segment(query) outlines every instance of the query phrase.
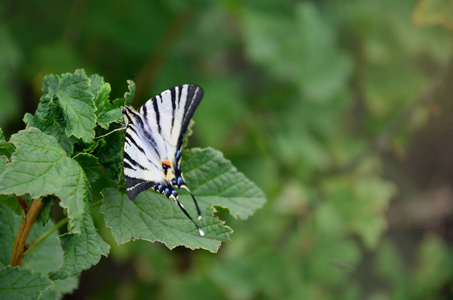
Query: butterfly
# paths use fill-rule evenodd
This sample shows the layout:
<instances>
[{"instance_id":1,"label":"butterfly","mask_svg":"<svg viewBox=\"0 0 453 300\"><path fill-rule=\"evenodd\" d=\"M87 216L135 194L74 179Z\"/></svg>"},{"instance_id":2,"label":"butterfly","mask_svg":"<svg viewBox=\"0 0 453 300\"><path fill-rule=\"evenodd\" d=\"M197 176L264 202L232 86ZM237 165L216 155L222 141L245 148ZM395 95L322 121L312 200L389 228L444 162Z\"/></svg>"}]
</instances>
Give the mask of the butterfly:
<instances>
[{"instance_id":1,"label":"butterfly","mask_svg":"<svg viewBox=\"0 0 453 300\"><path fill-rule=\"evenodd\" d=\"M198 220L201 220L201 213L196 200L185 183L180 166L181 158L181 149L184 135L191 119L204 94L203 89L195 84L184 84L169 89L155 96L149 100L137 110L130 106L126 106L122 109L126 126L123 163L126 189L129 199L133 200L142 192L150 189L163 194L168 198L172 198L182 211L196 226L200 235L204 237L204 232L194 221L179 200L176 188L183 188L190 192L198 213Z\"/></svg>"}]
</instances>

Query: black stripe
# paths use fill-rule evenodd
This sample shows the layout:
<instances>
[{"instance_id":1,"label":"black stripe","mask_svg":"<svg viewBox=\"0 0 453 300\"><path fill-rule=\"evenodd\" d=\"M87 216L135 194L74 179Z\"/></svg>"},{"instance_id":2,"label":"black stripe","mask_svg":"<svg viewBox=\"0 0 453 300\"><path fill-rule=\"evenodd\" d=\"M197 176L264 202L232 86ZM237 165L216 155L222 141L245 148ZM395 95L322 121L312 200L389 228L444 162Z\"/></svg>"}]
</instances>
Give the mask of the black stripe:
<instances>
[{"instance_id":1,"label":"black stripe","mask_svg":"<svg viewBox=\"0 0 453 300\"><path fill-rule=\"evenodd\" d=\"M178 86L175 88L178 88L178 93L179 91L178 96L178 109L180 108L181 94L182 94L181 90L182 92L182 86Z\"/></svg>"},{"instance_id":2,"label":"black stripe","mask_svg":"<svg viewBox=\"0 0 453 300\"><path fill-rule=\"evenodd\" d=\"M189 85L187 89L187 97L184 109L184 119L186 119L186 117L189 111L189 107L190 107L193 101L194 95L197 88L195 86L191 85Z\"/></svg>"},{"instance_id":3,"label":"black stripe","mask_svg":"<svg viewBox=\"0 0 453 300\"><path fill-rule=\"evenodd\" d=\"M146 104L142 106L142 113L144 117L147 117L147 112L148 114Z\"/></svg>"},{"instance_id":4,"label":"black stripe","mask_svg":"<svg viewBox=\"0 0 453 300\"><path fill-rule=\"evenodd\" d=\"M171 129L170 133L172 136L172 133L174 125L175 118L176 102L176 92L174 87L170 89L171 98L172 108L172 116Z\"/></svg>"},{"instance_id":5,"label":"black stripe","mask_svg":"<svg viewBox=\"0 0 453 300\"><path fill-rule=\"evenodd\" d=\"M158 127L158 132L161 133L160 119L160 115L158 107L157 100L155 97L152 102L153 102L153 106L156 118L156 123Z\"/></svg>"},{"instance_id":6,"label":"black stripe","mask_svg":"<svg viewBox=\"0 0 453 300\"><path fill-rule=\"evenodd\" d=\"M124 169L130 169L134 170L134 167L131 165L125 160L123 160L123 165Z\"/></svg>"},{"instance_id":7,"label":"black stripe","mask_svg":"<svg viewBox=\"0 0 453 300\"><path fill-rule=\"evenodd\" d=\"M143 166L135 160L131 158L127 152L124 152L124 159L126 159L135 167L139 168L143 170L149 170L144 166ZM123 160L123 163L126 164L126 161ZM130 168L133 169L135 168Z\"/></svg>"},{"instance_id":8,"label":"black stripe","mask_svg":"<svg viewBox=\"0 0 453 300\"><path fill-rule=\"evenodd\" d=\"M186 131L190 121L197 107L201 101L204 93L201 88L190 83L187 87L188 88L187 97L184 110L184 115L181 124L181 128L180 135L178 138L178 143L176 149L181 149L182 141L184 135Z\"/></svg>"},{"instance_id":9,"label":"black stripe","mask_svg":"<svg viewBox=\"0 0 453 300\"><path fill-rule=\"evenodd\" d=\"M138 144L135 140L135 139L130 136L126 130L126 134L125 136L126 142L128 142L130 146L131 144L131 143L141 152L145 155L147 155L146 154L143 148L140 146ZM135 134L139 137L139 136L133 127L130 127L131 131L134 131Z\"/></svg>"},{"instance_id":10,"label":"black stripe","mask_svg":"<svg viewBox=\"0 0 453 300\"><path fill-rule=\"evenodd\" d=\"M157 144L154 139L149 133L146 129L145 131L143 120L140 118L142 117L135 117L134 121L135 120L139 120L138 121L137 127L141 126L141 130L151 146L156 153L157 154L160 156L160 154L158 150L157 149ZM137 136L139 139L141 136L141 134L140 136L132 125L130 128Z\"/></svg>"},{"instance_id":11,"label":"black stripe","mask_svg":"<svg viewBox=\"0 0 453 300\"><path fill-rule=\"evenodd\" d=\"M160 153L157 148L157 144L154 139L149 133L150 132L144 131L143 131L145 136L147 139L149 143L157 155L160 157Z\"/></svg>"},{"instance_id":12,"label":"black stripe","mask_svg":"<svg viewBox=\"0 0 453 300\"><path fill-rule=\"evenodd\" d=\"M155 182L143 180L142 179L134 178L127 176L125 176L125 186L126 184L128 198L133 201L137 196L139 194L144 191L154 187L156 184ZM133 189L129 190L129 188L131 188L134 187Z\"/></svg>"}]
</instances>

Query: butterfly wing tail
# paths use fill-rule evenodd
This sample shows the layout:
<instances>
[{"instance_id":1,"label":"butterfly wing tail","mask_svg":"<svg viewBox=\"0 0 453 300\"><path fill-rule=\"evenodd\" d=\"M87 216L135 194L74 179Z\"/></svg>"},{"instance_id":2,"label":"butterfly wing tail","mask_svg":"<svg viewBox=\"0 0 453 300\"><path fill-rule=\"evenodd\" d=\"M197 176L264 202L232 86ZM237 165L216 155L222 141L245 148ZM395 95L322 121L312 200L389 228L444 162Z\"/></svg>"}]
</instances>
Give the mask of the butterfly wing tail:
<instances>
[{"instance_id":1,"label":"butterfly wing tail","mask_svg":"<svg viewBox=\"0 0 453 300\"><path fill-rule=\"evenodd\" d=\"M200 236L204 236L205 233L204 232L200 227L199 225L195 223L195 222L191 217L184 207L175 196L171 195L172 199L173 197L176 203L182 211L193 223L197 228L199 232ZM199 220L201 217L202 216L199 216ZM197 207L198 209L198 206Z\"/></svg>"},{"instance_id":2,"label":"butterfly wing tail","mask_svg":"<svg viewBox=\"0 0 453 300\"><path fill-rule=\"evenodd\" d=\"M186 185L182 185L181 187L186 189L190 194L193 200L197 210L198 216L198 220L201 220L202 217L201 212L196 199L189 189Z\"/></svg>"}]
</instances>

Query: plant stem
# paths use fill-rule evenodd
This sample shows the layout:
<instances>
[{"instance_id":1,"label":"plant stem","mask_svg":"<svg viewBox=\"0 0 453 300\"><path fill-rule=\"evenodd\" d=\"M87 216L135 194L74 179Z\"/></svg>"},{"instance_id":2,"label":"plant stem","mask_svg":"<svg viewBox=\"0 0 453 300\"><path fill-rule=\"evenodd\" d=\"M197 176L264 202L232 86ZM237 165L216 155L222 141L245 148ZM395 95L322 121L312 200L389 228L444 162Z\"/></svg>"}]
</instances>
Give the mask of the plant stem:
<instances>
[{"instance_id":1,"label":"plant stem","mask_svg":"<svg viewBox=\"0 0 453 300\"><path fill-rule=\"evenodd\" d=\"M23 254L25 250L25 244L31 229L43 205L42 198L34 199L30 207L26 213L23 219L15 240L12 257L10 264L12 266L21 266L24 255Z\"/></svg>"},{"instance_id":2,"label":"plant stem","mask_svg":"<svg viewBox=\"0 0 453 300\"><path fill-rule=\"evenodd\" d=\"M94 208L101 205L103 201L102 200L98 200L100 201L97 201L91 204L91 207Z\"/></svg>"},{"instance_id":3,"label":"plant stem","mask_svg":"<svg viewBox=\"0 0 453 300\"><path fill-rule=\"evenodd\" d=\"M29 254L34 248L46 238L50 235L55 231L69 222L69 218L67 217L63 219L59 221L59 222L49 229L42 234L32 242L30 243L29 247L23 254L23 256L25 256Z\"/></svg>"},{"instance_id":4,"label":"plant stem","mask_svg":"<svg viewBox=\"0 0 453 300\"><path fill-rule=\"evenodd\" d=\"M22 253L22 257L29 254L32 251L44 240L55 231L65 225L69 222L69 218L67 217L60 221L52 227L43 233L32 242L29 244L29 248L24 252ZM102 200L100 200L91 204L92 208L96 207L102 204Z\"/></svg>"}]
</instances>

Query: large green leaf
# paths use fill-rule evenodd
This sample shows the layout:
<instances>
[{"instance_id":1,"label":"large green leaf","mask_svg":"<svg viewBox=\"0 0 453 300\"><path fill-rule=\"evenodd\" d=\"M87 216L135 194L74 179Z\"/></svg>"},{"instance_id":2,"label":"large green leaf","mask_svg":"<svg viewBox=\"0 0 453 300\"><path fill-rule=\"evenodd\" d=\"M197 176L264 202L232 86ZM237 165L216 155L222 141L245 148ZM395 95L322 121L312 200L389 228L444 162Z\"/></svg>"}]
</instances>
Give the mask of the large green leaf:
<instances>
[{"instance_id":1,"label":"large green leaf","mask_svg":"<svg viewBox=\"0 0 453 300\"><path fill-rule=\"evenodd\" d=\"M105 242L103 240L97 232L91 217L91 212L87 208L87 214L85 214L83 219L84 225L84 231L80 234L68 233L60 236L60 241L65 250L63 263L57 271L51 273L50 276L51 280L64 279L78 274L83 270L88 269L99 262L101 255L107 256L109 252L110 246Z\"/></svg>"},{"instance_id":2,"label":"large green leaf","mask_svg":"<svg viewBox=\"0 0 453 300\"><path fill-rule=\"evenodd\" d=\"M99 177L101 169L100 163L96 157L90 154L86 153L80 153L73 157L73 159L77 161L82 168L84 170L88 180L92 182L96 181Z\"/></svg>"},{"instance_id":3,"label":"large green leaf","mask_svg":"<svg viewBox=\"0 0 453 300\"><path fill-rule=\"evenodd\" d=\"M97 123L101 125L104 129L108 129L108 123L121 119L123 115L122 112L122 108L111 104L109 100L109 97L111 90L110 84L104 82L103 78L97 75L90 76L91 82L90 89L95 97Z\"/></svg>"},{"instance_id":4,"label":"large green leaf","mask_svg":"<svg viewBox=\"0 0 453 300\"><path fill-rule=\"evenodd\" d=\"M13 151L14 153L15 149L13 145L7 142L6 141L3 132L0 127L0 156L3 156L10 157Z\"/></svg>"},{"instance_id":5,"label":"large green leaf","mask_svg":"<svg viewBox=\"0 0 453 300\"><path fill-rule=\"evenodd\" d=\"M2 203L11 208L16 214L20 215L24 212L18 201L17 197L14 195L8 194L10 195L1 195L0 193L0 203ZM5 156L0 156L0 174L4 172L6 168L6 163L8 162L8 158ZM0 144L2 143L4 142L0 142Z\"/></svg>"},{"instance_id":6,"label":"large green leaf","mask_svg":"<svg viewBox=\"0 0 453 300\"><path fill-rule=\"evenodd\" d=\"M45 274L58 268L61 264L63 260L63 250L57 239L57 232L55 231L40 243L33 251L26 255L23 261L23 266L37 273ZM22 217L13 213L14 212L3 205L0 205L0 230L0 250L0 268L9 265L17 232L22 221ZM61 293L69 292L75 289L78 284L78 277L71 277L64 280L59 280L53 281L55 286L55 290ZM36 221L31 230L27 242L29 243L48 230L55 224L51 221L44 226Z\"/></svg>"},{"instance_id":7,"label":"large green leaf","mask_svg":"<svg viewBox=\"0 0 453 300\"><path fill-rule=\"evenodd\" d=\"M76 161L67 157L64 151L55 138L42 132L36 128L29 128L19 132L11 137L11 142L16 146L17 150L12 156L12 162L6 166L6 170L0 175L0 194L11 194L22 195L28 193L34 199L50 194L54 194L61 199L60 205L66 209L70 219L69 226L69 230L74 233L82 233L84 225L83 217L88 213L85 202L88 202L91 196L90 187L86 178L84 171Z\"/></svg>"},{"instance_id":8,"label":"large green leaf","mask_svg":"<svg viewBox=\"0 0 453 300\"><path fill-rule=\"evenodd\" d=\"M6 163L8 162L8 158L4 156L0 156L0 175L6 168Z\"/></svg>"},{"instance_id":9,"label":"large green leaf","mask_svg":"<svg viewBox=\"0 0 453 300\"><path fill-rule=\"evenodd\" d=\"M220 152L210 148L205 149L195 149L184 153L181 167L188 186L199 202L205 207L220 206L229 210L231 215L242 219L246 219L258 209L262 207L266 201L265 195L254 183L249 180L232 165L230 161L226 160Z\"/></svg>"},{"instance_id":10,"label":"large green leaf","mask_svg":"<svg viewBox=\"0 0 453 300\"><path fill-rule=\"evenodd\" d=\"M90 142L94 137L95 113L94 95L89 91L90 81L83 70L78 70L73 74L66 73L60 76L52 75L45 76L43 89L43 95L35 115L30 121L29 126L37 127L43 131L56 137L68 154L72 152L72 142L68 139L72 136L80 138L86 143Z\"/></svg>"},{"instance_id":11,"label":"large green leaf","mask_svg":"<svg viewBox=\"0 0 453 300\"><path fill-rule=\"evenodd\" d=\"M133 99L135 95L135 82L131 79L129 80L127 80L128 86L128 92L127 92L124 94L125 102L126 105L131 105Z\"/></svg>"},{"instance_id":12,"label":"large green leaf","mask_svg":"<svg viewBox=\"0 0 453 300\"><path fill-rule=\"evenodd\" d=\"M170 248L181 245L191 248L202 248L216 253L221 242L227 240L231 230L220 221L212 216L214 206L219 206L227 209L233 216L245 219L264 204L265 197L261 190L235 169L229 161L225 160L220 152L212 149L197 149L184 153L182 169L185 173L186 181L199 202L203 217L198 223L205 232L205 237L200 237L197 229L173 201L160 194L150 191L142 192L133 203L128 199L127 195L112 189L108 189L103 192L104 203L100 210L104 214L107 226L111 228L117 243L123 243L135 238L162 242ZM181 190L180 200L193 217L196 213L191 197Z\"/></svg>"},{"instance_id":13,"label":"large green leaf","mask_svg":"<svg viewBox=\"0 0 453 300\"><path fill-rule=\"evenodd\" d=\"M68 137L65 132L66 123L64 115L62 110L58 103L48 95L43 95L40 100L37 110L34 117L29 114L25 115L31 117L29 124L27 125L38 128L44 132L51 135L55 137L61 146L66 152L69 156L73 151L73 144Z\"/></svg>"},{"instance_id":14,"label":"large green leaf","mask_svg":"<svg viewBox=\"0 0 453 300\"><path fill-rule=\"evenodd\" d=\"M44 240L28 255L23 259L23 265L31 269L36 272L45 273L49 272L57 268L61 264L63 256L63 251L57 240L57 232L55 232ZM14 213L4 205L0 205L0 219L2 220L0 223L0 246L2 251L0 251L0 266L5 266L9 265L13 249L15 239L22 220L21 216ZM45 231L49 229L53 226L53 222L49 222L44 226L39 223L35 223L31 230L27 241L28 243L34 240Z\"/></svg>"},{"instance_id":15,"label":"large green leaf","mask_svg":"<svg viewBox=\"0 0 453 300\"><path fill-rule=\"evenodd\" d=\"M54 287L53 286L52 282L47 278L41 274L33 272L27 268L11 267L8 266L0 270L0 299L4 300L15 299L38 299L46 289Z\"/></svg>"},{"instance_id":16,"label":"large green leaf","mask_svg":"<svg viewBox=\"0 0 453 300\"><path fill-rule=\"evenodd\" d=\"M122 157L124 141L125 136L123 131L119 131L108 135L98 142L99 144L100 153L96 153L96 148L94 152L95 152L99 158L99 162L102 164L106 171L108 176L115 182L119 182L122 169L123 161ZM111 124L110 129L113 130L118 128L121 126L118 124ZM102 142L104 139L105 143Z\"/></svg>"},{"instance_id":17,"label":"large green leaf","mask_svg":"<svg viewBox=\"0 0 453 300\"><path fill-rule=\"evenodd\" d=\"M154 192L148 191L141 193L133 203L128 199L127 195L116 190L110 188L103 191L104 203L101 207L101 211L105 216L106 225L111 228L116 241L119 244L124 243L133 239L144 239L152 242L159 241L163 243L171 249L179 245L183 245L192 249L201 248L206 249L212 252L216 252L222 241L227 241L232 229L223 226L221 221L210 216L212 209L202 209L202 213L205 217L198 222L205 232L205 236L201 237L197 229L191 221L185 216L174 202ZM193 216L193 210L188 209L189 213L191 210Z\"/></svg>"}]
</instances>

